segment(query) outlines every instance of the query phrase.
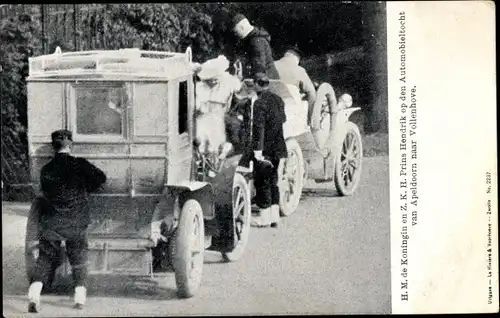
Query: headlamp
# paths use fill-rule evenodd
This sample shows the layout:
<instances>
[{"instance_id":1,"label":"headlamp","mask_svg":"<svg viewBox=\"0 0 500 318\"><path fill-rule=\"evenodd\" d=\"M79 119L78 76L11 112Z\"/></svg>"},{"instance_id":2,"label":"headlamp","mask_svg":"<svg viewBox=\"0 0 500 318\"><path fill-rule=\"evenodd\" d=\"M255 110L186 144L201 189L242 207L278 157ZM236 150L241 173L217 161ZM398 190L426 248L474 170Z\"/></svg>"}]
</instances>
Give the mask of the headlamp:
<instances>
[{"instance_id":1,"label":"headlamp","mask_svg":"<svg viewBox=\"0 0 500 318\"><path fill-rule=\"evenodd\" d=\"M343 94L339 99L338 105L339 103L339 108L341 108L342 109L351 107L353 104L353 100L351 95L347 94Z\"/></svg>"}]
</instances>

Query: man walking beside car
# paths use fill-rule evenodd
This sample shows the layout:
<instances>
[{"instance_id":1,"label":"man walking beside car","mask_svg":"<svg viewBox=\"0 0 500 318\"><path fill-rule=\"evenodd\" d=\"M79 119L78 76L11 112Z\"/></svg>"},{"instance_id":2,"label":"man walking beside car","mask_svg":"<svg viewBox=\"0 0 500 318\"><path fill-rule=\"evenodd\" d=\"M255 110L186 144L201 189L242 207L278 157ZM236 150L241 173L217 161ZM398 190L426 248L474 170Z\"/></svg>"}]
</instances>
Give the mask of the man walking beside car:
<instances>
[{"instance_id":1,"label":"man walking beside car","mask_svg":"<svg viewBox=\"0 0 500 318\"><path fill-rule=\"evenodd\" d=\"M257 94L257 98L253 105L253 124L251 145L253 152L255 165L254 182L256 190L256 203L260 210L260 215L253 219L252 225L257 227L278 226L279 216L279 206L278 167L281 159L287 157L287 150L283 132L283 125L286 120L283 100L277 95L269 91L269 78L264 73L257 73L254 77L254 83Z\"/></svg>"},{"instance_id":2,"label":"man walking beside car","mask_svg":"<svg viewBox=\"0 0 500 318\"><path fill-rule=\"evenodd\" d=\"M51 161L41 169L40 178L40 183L43 196L36 199L45 203L43 208L40 212L40 226L41 230L39 244L39 253L28 293L29 303L28 312L38 312L40 308L40 296L43 285L47 284L52 270L52 264L58 261L61 242L65 242L67 254L72 270L75 288L75 308L82 309L86 300L87 256L88 252L87 229L90 222L90 216L87 204L88 193L95 191L106 181L106 174L83 158L77 158L70 155L72 144L72 133L67 130L59 130L52 133L52 144L55 154Z\"/></svg>"}]
</instances>

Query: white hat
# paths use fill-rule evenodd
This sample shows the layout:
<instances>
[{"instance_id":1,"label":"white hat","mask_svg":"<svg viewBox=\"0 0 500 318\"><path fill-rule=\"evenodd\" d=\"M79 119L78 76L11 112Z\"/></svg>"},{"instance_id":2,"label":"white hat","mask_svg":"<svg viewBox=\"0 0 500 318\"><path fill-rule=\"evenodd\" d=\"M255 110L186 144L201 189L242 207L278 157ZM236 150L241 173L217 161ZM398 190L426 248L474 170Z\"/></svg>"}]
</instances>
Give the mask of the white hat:
<instances>
[{"instance_id":1,"label":"white hat","mask_svg":"<svg viewBox=\"0 0 500 318\"><path fill-rule=\"evenodd\" d=\"M221 55L215 59L211 59L202 64L201 70L198 74L199 78L203 80L214 78L219 76L223 74L229 67L229 61L225 56Z\"/></svg>"}]
</instances>

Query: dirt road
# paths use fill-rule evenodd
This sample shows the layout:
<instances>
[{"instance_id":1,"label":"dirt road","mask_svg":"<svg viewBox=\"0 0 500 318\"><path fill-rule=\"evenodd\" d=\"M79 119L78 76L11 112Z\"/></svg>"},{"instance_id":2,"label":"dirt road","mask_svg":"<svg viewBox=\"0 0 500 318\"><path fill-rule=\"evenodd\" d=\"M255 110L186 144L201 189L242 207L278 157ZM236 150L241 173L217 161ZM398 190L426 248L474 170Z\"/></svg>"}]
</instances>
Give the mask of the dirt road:
<instances>
[{"instance_id":1,"label":"dirt road","mask_svg":"<svg viewBox=\"0 0 500 318\"><path fill-rule=\"evenodd\" d=\"M323 184L307 183L299 208L292 216L282 219L279 229L252 229L251 238L246 254L237 263L223 263L220 254L210 252L206 254L202 285L197 296L186 300L176 298L174 277L171 273L171 290L159 290L154 283L141 279L125 277L92 277L89 284L89 297L87 307L82 312L72 309L72 300L67 294L42 296L42 313L37 315L27 314L27 283L24 273L23 245L27 211L27 205L2 204L3 250L3 308L5 317L37 316L43 317L68 316L131 316L201 315L296 314L390 313L390 246L389 215L389 173L387 157L365 158L361 183L356 193L350 197L338 197L333 190L333 184Z\"/></svg>"}]
</instances>

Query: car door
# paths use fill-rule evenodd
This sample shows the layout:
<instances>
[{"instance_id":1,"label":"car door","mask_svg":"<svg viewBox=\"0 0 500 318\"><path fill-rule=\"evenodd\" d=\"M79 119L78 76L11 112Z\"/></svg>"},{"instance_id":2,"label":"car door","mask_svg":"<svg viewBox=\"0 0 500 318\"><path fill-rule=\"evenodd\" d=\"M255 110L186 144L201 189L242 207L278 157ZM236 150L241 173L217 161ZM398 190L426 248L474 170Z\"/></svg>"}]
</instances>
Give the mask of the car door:
<instances>
[{"instance_id":1,"label":"car door","mask_svg":"<svg viewBox=\"0 0 500 318\"><path fill-rule=\"evenodd\" d=\"M169 139L167 172L168 178L167 183L173 185L190 180L192 176L193 126L194 90L192 76L185 76L169 82Z\"/></svg>"}]
</instances>

